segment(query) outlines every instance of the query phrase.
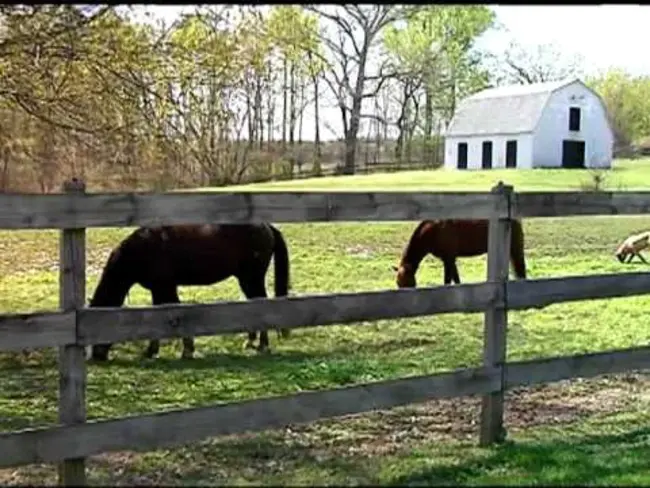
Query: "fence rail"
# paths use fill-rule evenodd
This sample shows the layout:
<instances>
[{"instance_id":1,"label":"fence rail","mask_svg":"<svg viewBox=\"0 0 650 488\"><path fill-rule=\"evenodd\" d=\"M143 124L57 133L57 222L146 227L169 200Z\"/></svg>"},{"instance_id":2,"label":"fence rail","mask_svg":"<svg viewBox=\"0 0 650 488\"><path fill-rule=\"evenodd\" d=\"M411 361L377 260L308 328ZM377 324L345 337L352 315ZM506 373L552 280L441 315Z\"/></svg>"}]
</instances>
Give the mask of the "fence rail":
<instances>
[{"instance_id":1,"label":"fence rail","mask_svg":"<svg viewBox=\"0 0 650 488\"><path fill-rule=\"evenodd\" d=\"M591 193L559 192L536 192L513 194L511 203L492 193L468 192L424 192L420 193L394 192L369 193L365 192L177 192L165 194L137 193L115 194L110 193L82 194L0 194L0 228L15 229L75 228L168 225L183 223L256 222L266 221L287 222L395 221L458 218L473 218L478 219L503 218L583 216L592 215L645 214L650 211L650 192L595 192Z\"/></svg>"},{"instance_id":2,"label":"fence rail","mask_svg":"<svg viewBox=\"0 0 650 488\"><path fill-rule=\"evenodd\" d=\"M350 387L253 400L89 422L73 426L61 426L4 434L0 435L0 467L62 461L69 457L83 457L111 451L132 450L151 450L200 440L210 437L266 430L293 424L404 406L436 399L473 395L482 395L501 391L501 368L464 368L450 372L358 385ZM650 368L650 346L605 352L514 362L505 364L506 389L580 377L587 378L603 374Z\"/></svg>"},{"instance_id":3,"label":"fence rail","mask_svg":"<svg viewBox=\"0 0 650 488\"><path fill-rule=\"evenodd\" d=\"M42 462L60 462L60 483L85 484L85 457L111 450L145 450L222 435L270 428L415 403L437 398L470 395L482 395L480 443L487 444L504 439L503 410L505 391L513 387L650 367L650 346L600 353L507 363L506 340L508 310L539 308L562 302L619 297L650 293L650 273L633 273L508 281L510 218L537 216L639 214L650 209L650 193L514 193L511 187L499 185L489 193L257 193L85 194L81 183L68 184L64 195L0 195L0 228L61 228L61 312L0 316L0 350L60 347L59 427L0 434L0 467ZM84 308L85 286L85 228L90 227L186 223L270 221L290 222L313 221L418 220L428 218L489 218L488 277L484 283L402 290L265 299L211 304L123 308ZM486 314L483 366L444 373L251 401L92 422L86 422L85 403L86 366L83 356L84 346L98 343L174 337L241 333L251 330L321 326L393 318L461 312Z\"/></svg>"},{"instance_id":4,"label":"fence rail","mask_svg":"<svg viewBox=\"0 0 650 488\"><path fill-rule=\"evenodd\" d=\"M88 345L149 339L162 339L242 333L254 330L268 330L281 326L286 329L336 325L375 320L413 317L452 313L481 313L491 304L503 301L504 297L499 285L487 282L483 283L371 292L320 295L280 298L266 298L195 305L183 304L120 308L86 308L73 312L57 312L0 316L0 352L30 348L54 347L72 344ZM650 272L633 272L627 273L540 279L508 282L506 292L509 310L515 310L545 307L552 304L589 299L600 299L640 295L650 293Z\"/></svg>"}]
</instances>

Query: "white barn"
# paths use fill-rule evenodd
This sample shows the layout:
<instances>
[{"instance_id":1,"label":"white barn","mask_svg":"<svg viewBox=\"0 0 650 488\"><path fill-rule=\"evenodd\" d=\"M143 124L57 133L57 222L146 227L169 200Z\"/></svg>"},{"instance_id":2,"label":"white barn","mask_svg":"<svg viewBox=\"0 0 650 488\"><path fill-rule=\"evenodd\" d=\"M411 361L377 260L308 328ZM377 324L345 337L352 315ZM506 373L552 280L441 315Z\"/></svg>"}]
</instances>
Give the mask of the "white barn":
<instances>
[{"instance_id":1,"label":"white barn","mask_svg":"<svg viewBox=\"0 0 650 488\"><path fill-rule=\"evenodd\" d=\"M578 168L610 168L612 162L614 137L604 103L598 95L578 79L564 81L500 87L482 91L463 100L459 105L445 133L445 169L526 168L551 168L555 167Z\"/></svg>"}]
</instances>

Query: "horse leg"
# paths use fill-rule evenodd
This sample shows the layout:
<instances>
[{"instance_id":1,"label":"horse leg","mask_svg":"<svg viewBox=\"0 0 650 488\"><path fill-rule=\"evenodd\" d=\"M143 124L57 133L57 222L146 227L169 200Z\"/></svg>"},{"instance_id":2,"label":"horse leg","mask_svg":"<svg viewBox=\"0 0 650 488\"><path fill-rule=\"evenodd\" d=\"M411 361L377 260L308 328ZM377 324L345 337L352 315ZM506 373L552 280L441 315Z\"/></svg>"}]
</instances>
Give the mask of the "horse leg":
<instances>
[{"instance_id":1,"label":"horse leg","mask_svg":"<svg viewBox=\"0 0 650 488\"><path fill-rule=\"evenodd\" d=\"M266 298L267 296L264 280L264 273L261 276L255 275L249 275L239 276L238 279L240 287L248 299L259 298ZM265 330L260 331L260 338L258 347L256 349L260 352L270 351L269 345L268 332ZM255 348L254 343L256 336L256 332L248 332L248 340L244 343L244 348Z\"/></svg>"},{"instance_id":2,"label":"horse leg","mask_svg":"<svg viewBox=\"0 0 650 488\"><path fill-rule=\"evenodd\" d=\"M248 337L243 346L244 349L258 349L255 345L255 341L257 337L256 331L252 331L247 333ZM247 278L238 278L239 283L242 291L248 299L253 297L249 295L250 291L248 283Z\"/></svg>"},{"instance_id":3,"label":"horse leg","mask_svg":"<svg viewBox=\"0 0 650 488\"><path fill-rule=\"evenodd\" d=\"M175 286L170 288L159 288L152 290L152 299L153 305L171 304L180 302ZM159 354L160 342L157 338L149 341L149 345L144 354L145 358L151 359ZM182 358L190 358L193 356L194 348L194 343L193 338L183 338L183 349Z\"/></svg>"},{"instance_id":4,"label":"horse leg","mask_svg":"<svg viewBox=\"0 0 650 488\"><path fill-rule=\"evenodd\" d=\"M454 260L451 260L451 269L452 279L456 284L460 284L461 283L457 266L456 259L452 259Z\"/></svg>"},{"instance_id":5,"label":"horse leg","mask_svg":"<svg viewBox=\"0 0 650 488\"><path fill-rule=\"evenodd\" d=\"M444 284L447 285L451 283L452 282L452 278L453 272L452 270L453 262L447 259L443 259L444 277Z\"/></svg>"}]
</instances>

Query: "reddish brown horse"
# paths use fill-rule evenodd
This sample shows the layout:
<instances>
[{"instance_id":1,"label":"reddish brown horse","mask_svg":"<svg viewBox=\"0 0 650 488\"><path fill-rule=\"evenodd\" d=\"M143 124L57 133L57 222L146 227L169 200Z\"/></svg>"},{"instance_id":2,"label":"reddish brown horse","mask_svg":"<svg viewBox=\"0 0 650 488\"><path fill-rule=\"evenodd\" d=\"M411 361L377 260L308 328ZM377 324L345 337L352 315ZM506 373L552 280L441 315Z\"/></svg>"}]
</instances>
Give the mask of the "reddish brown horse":
<instances>
[{"instance_id":1,"label":"reddish brown horse","mask_svg":"<svg viewBox=\"0 0 650 488\"><path fill-rule=\"evenodd\" d=\"M487 252L489 220L450 219L448 220L426 220L421 222L414 231L403 253L398 267L393 267L397 274L396 279L399 288L416 286L415 276L421 262L427 254L431 254L442 261L444 268L444 283L460 283L456 259L460 257L478 256ZM526 269L524 253L524 236L521 222L513 219L511 227L511 244L510 257L517 278L526 279Z\"/></svg>"},{"instance_id":2,"label":"reddish brown horse","mask_svg":"<svg viewBox=\"0 0 650 488\"><path fill-rule=\"evenodd\" d=\"M179 303L177 287L181 285L210 285L235 275L246 298L266 297L265 276L272 257L274 258L276 296L287 296L289 289L289 264L288 251L284 238L278 229L269 224L230 224L226 225L180 225L138 229L125 239L110 255L90 304L91 307L117 307L122 305L130 288L137 283L151 292L153 305ZM107 360L111 344L100 344L92 347L92 357L96 360ZM183 340L183 358L192 358L194 351L194 339L186 336ZM145 354L149 359L159 353L159 340L151 340ZM267 332L261 331L258 351L268 350L269 344ZM254 348L256 332L250 332L245 347ZM289 331L281 331L285 337Z\"/></svg>"}]
</instances>

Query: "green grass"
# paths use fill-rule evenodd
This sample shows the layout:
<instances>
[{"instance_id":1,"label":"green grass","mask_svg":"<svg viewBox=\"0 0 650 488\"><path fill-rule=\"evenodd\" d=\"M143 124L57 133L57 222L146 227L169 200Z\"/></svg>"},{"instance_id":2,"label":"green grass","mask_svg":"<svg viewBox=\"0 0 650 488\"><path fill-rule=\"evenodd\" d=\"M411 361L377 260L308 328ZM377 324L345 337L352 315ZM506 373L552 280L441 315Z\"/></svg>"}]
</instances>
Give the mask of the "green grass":
<instances>
[{"instance_id":1,"label":"green grass","mask_svg":"<svg viewBox=\"0 0 650 488\"><path fill-rule=\"evenodd\" d=\"M235 484L521 484L568 483L589 484L648 484L650 480L648 419L650 415L647 374L629 374L510 392L506 419L511 441L504 446L482 449L475 447L478 410L477 398L444 401L252 435L217 439L150 453L112 453L93 458L89 464L92 483ZM110 364L88 366L88 418L95 419L284 394L443 371L480 364L483 323L481 314L452 314L439 316L298 330L285 342L270 335L275 354L260 357L241 350L243 336L197 338L197 360L181 361L179 341L163 343L160 360L141 361L142 342L117 346ZM391 264L395 264L416 223L280 224L290 247L294 294L391 289L395 287ZM508 359L512 360L631 347L648 343L650 296L588 301L510 313ZM528 265L532 278L642 270L647 266L620 264L611 254L621 237L650 227L650 216L548 219L530 219L524 222ZM4 313L56 309L58 297L58 233L54 231L6 232L0 233L0 308ZM52 424L56 421L57 374L55 353L49 350L28 355L0 354L0 430L10 430ZM130 229L94 229L88 231L88 296L92 293L108 253ZM233 279L215 286L181 288L182 301L197 302L242 298ZM0 483L53 483L56 470L49 465L0 471ZM485 280L485 256L460 260L459 270L464 283ZM421 284L442 283L441 264L428 257L418 277ZM128 305L151 303L147 292L137 286L130 293ZM384 182L401 190L402 175L394 174ZM363 178L338 179L358 189ZM530 189L520 174L517 185Z\"/></svg>"},{"instance_id":2,"label":"green grass","mask_svg":"<svg viewBox=\"0 0 650 488\"><path fill-rule=\"evenodd\" d=\"M381 189L405 191L423 190L428 191L487 191L500 180L513 185L516 191L578 191L593 184L593 174L602 174L605 178L601 188L612 191L625 191L650 189L650 158L638 160L617 160L611 170L586 170L540 169L529 170L505 169L465 171L431 170L407 171L395 173L379 173L346 177L344 185L346 191L366 191ZM237 190L246 191L266 190L283 191L299 191L307 189L318 191L329 191L341 188L341 177L334 176L301 180L281 181L237 186ZM233 187L221 187L207 190L224 191L231 191Z\"/></svg>"}]
</instances>

